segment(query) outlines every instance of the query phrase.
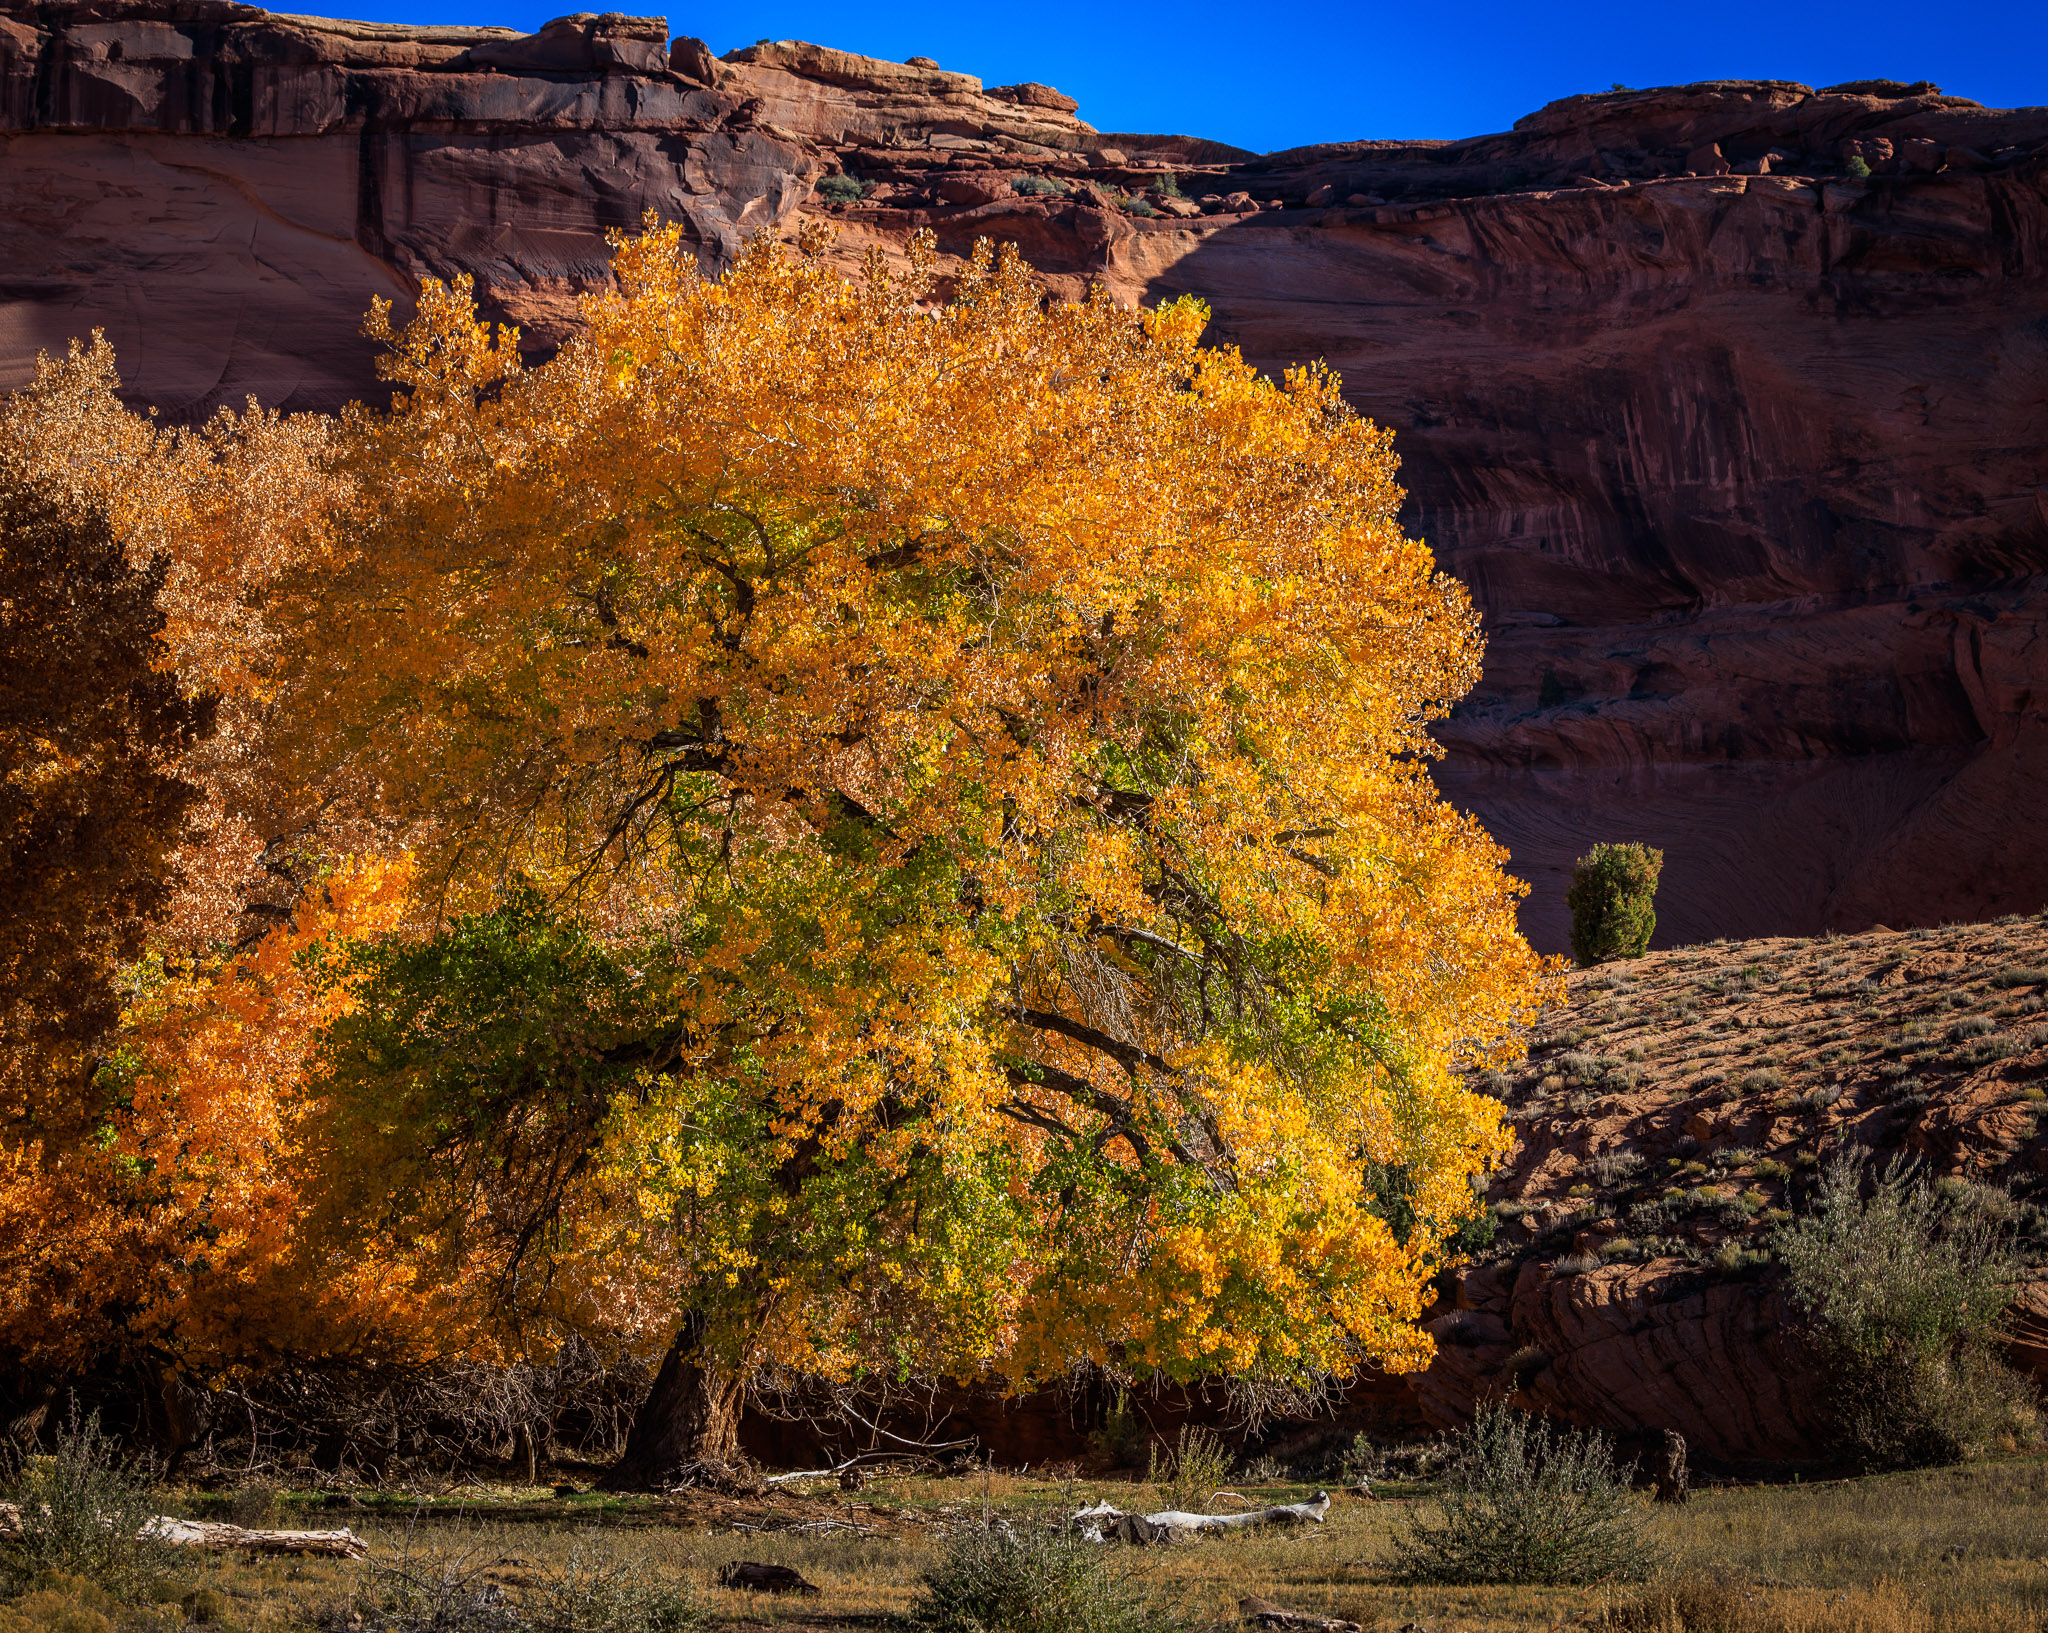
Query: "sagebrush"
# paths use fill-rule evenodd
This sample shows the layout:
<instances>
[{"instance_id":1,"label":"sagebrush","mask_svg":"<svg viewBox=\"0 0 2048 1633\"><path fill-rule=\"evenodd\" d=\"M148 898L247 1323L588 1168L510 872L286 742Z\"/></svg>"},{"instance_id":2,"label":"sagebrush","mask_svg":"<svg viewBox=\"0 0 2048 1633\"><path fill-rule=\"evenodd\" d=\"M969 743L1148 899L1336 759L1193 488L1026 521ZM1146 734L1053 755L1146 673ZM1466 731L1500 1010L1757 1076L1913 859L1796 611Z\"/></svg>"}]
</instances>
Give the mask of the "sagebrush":
<instances>
[{"instance_id":1,"label":"sagebrush","mask_svg":"<svg viewBox=\"0 0 2048 1633\"><path fill-rule=\"evenodd\" d=\"M1180 1624L1153 1602L1131 1578L1120 1551L1084 1539L1075 1531L1028 1523L997 1521L956 1532L949 1540L941 1562L923 1575L921 1591L911 1610L911 1624L923 1633L1161 1633Z\"/></svg>"},{"instance_id":2,"label":"sagebrush","mask_svg":"<svg viewBox=\"0 0 2048 1633\"><path fill-rule=\"evenodd\" d=\"M52 1574L81 1579L116 1595L131 1595L168 1564L173 1550L149 1531L149 1522L159 1510L152 1465L126 1457L93 1416L74 1418L59 1431L53 1455L27 1458L9 1448L0 1451L8 1496L18 1509L17 1529L0 1537L0 1584L14 1589Z\"/></svg>"},{"instance_id":3,"label":"sagebrush","mask_svg":"<svg viewBox=\"0 0 2048 1633\"><path fill-rule=\"evenodd\" d=\"M1439 1519L1417 1519L1395 1535L1396 1574L1415 1582L1577 1584L1642 1577L1658 1560L1646 1532L1648 1517L1605 1438L1594 1432L1557 1428L1497 1403L1484 1406L1458 1443L1457 1458L1438 1496Z\"/></svg>"},{"instance_id":4,"label":"sagebrush","mask_svg":"<svg viewBox=\"0 0 2048 1633\"><path fill-rule=\"evenodd\" d=\"M1819 1173L1811 1211L1777 1233L1776 1251L1787 1268L1791 1295L1808 1316L1816 1377L1825 1380L1825 1415L1842 1452L1868 1467L1906 1467L1962 1460L2034 1434L2033 1392L1999 1357L2005 1311L2021 1265L2009 1226L1964 1187L1946 1196L1900 1158L1875 1172L1861 1150L1850 1149L1827 1164Z\"/></svg>"}]
</instances>

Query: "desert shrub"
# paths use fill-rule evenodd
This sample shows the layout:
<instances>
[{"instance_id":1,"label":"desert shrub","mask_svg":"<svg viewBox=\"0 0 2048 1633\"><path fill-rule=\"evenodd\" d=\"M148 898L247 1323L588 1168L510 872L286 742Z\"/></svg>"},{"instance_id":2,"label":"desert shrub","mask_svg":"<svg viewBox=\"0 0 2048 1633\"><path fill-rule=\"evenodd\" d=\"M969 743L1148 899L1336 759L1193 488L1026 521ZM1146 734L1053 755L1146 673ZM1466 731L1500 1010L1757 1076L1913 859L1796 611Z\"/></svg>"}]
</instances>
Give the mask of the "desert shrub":
<instances>
[{"instance_id":1,"label":"desert shrub","mask_svg":"<svg viewBox=\"0 0 2048 1633\"><path fill-rule=\"evenodd\" d=\"M857 202L867 190L867 185L851 175L840 173L825 177L816 184L815 192L827 203L843 204Z\"/></svg>"},{"instance_id":2,"label":"desert shrub","mask_svg":"<svg viewBox=\"0 0 2048 1633\"><path fill-rule=\"evenodd\" d=\"M1953 1461L1979 1454L2031 1428L2031 1393L1998 1355L2008 1291L2021 1266L2009 1232L1971 1199L1944 1199L1909 1166L1895 1159L1880 1173L1868 1174L1863 1152L1851 1149L1821 1169L1811 1212L1777 1233L1776 1250L1788 1269L1791 1295L1810 1318L1818 1371L1828 1379L1828 1414L1842 1451L1871 1467L1901 1467Z\"/></svg>"},{"instance_id":3,"label":"desert shrub","mask_svg":"<svg viewBox=\"0 0 2048 1633\"><path fill-rule=\"evenodd\" d=\"M611 1557L578 1540L559 1569L545 1573L526 1594L519 1607L524 1627L532 1633L682 1633L703 1625L703 1617L691 1600L656 1582L634 1562Z\"/></svg>"},{"instance_id":4,"label":"desert shrub","mask_svg":"<svg viewBox=\"0 0 2048 1633\"><path fill-rule=\"evenodd\" d=\"M1148 1481L1159 1486L1169 1508L1190 1512L1206 1512L1212 1494L1229 1481L1233 1459L1226 1444L1213 1432L1197 1425L1183 1424L1175 1447L1160 1465L1155 1447L1153 1466L1148 1470Z\"/></svg>"},{"instance_id":5,"label":"desert shrub","mask_svg":"<svg viewBox=\"0 0 2048 1633\"><path fill-rule=\"evenodd\" d=\"M2008 967L1992 976L1992 985L2001 988L2009 988L2033 986L2048 984L2048 969L2033 967L2016 968Z\"/></svg>"},{"instance_id":6,"label":"desert shrub","mask_svg":"<svg viewBox=\"0 0 2048 1633\"><path fill-rule=\"evenodd\" d=\"M1584 1583L1641 1577L1657 1562L1645 1533L1647 1513L1614 1463L1609 1443L1595 1432L1554 1428L1497 1403L1482 1407L1473 1426L1459 1439L1459 1456L1438 1496L1439 1520L1418 1519L1396 1534L1394 1568L1411 1581L1450 1583Z\"/></svg>"},{"instance_id":7,"label":"desert shrub","mask_svg":"<svg viewBox=\"0 0 2048 1633\"><path fill-rule=\"evenodd\" d=\"M75 1418L60 1431L53 1456L25 1458L10 1449L1 1453L9 1496L19 1509L15 1532L0 1537L0 1576L18 1585L52 1572L81 1579L119 1595L131 1595L169 1563L171 1549L144 1532L148 1521L158 1512L152 1470L148 1463L123 1457L116 1442L102 1434L96 1414L80 1422Z\"/></svg>"},{"instance_id":8,"label":"desert shrub","mask_svg":"<svg viewBox=\"0 0 2048 1633\"><path fill-rule=\"evenodd\" d=\"M1614 959L1639 957L1646 950L1656 923L1653 904L1664 853L1641 843L1616 844L1597 844L1575 866L1567 897L1572 919L1571 939L1574 958L1588 968Z\"/></svg>"},{"instance_id":9,"label":"desert shrub","mask_svg":"<svg viewBox=\"0 0 2048 1633\"><path fill-rule=\"evenodd\" d=\"M1582 1275L1600 1267L1603 1261L1599 1254L1588 1252L1565 1255L1554 1261L1551 1268L1554 1275L1563 1276Z\"/></svg>"},{"instance_id":10,"label":"desert shrub","mask_svg":"<svg viewBox=\"0 0 2048 1633\"><path fill-rule=\"evenodd\" d=\"M1817 1085L1793 1098L1790 1104L1792 1109L1809 1113L1816 1113L1834 1106L1842 1097L1843 1089L1839 1084Z\"/></svg>"},{"instance_id":11,"label":"desert shrub","mask_svg":"<svg viewBox=\"0 0 2048 1633\"><path fill-rule=\"evenodd\" d=\"M1146 218L1156 217L1159 212L1153 204L1143 197L1138 197L1126 202L1123 207L1125 213Z\"/></svg>"},{"instance_id":12,"label":"desert shrub","mask_svg":"<svg viewBox=\"0 0 2048 1633\"><path fill-rule=\"evenodd\" d=\"M1380 1448L1363 1432L1358 1432L1345 1448L1339 1460L1339 1473L1342 1483L1347 1486L1355 1486L1382 1476L1386 1469L1386 1459Z\"/></svg>"},{"instance_id":13,"label":"desert shrub","mask_svg":"<svg viewBox=\"0 0 2048 1633\"><path fill-rule=\"evenodd\" d=\"M1868 179L1872 173L1871 167L1861 154L1851 155L1844 167L1846 173L1856 179Z\"/></svg>"},{"instance_id":14,"label":"desert shrub","mask_svg":"<svg viewBox=\"0 0 2048 1633\"><path fill-rule=\"evenodd\" d=\"M1120 1386L1106 1405L1103 1425L1089 1435L1090 1449L1099 1457L1117 1468L1137 1463L1137 1454L1149 1434L1149 1428L1141 1414L1132 1406L1127 1388Z\"/></svg>"},{"instance_id":15,"label":"desert shrub","mask_svg":"<svg viewBox=\"0 0 2048 1633\"><path fill-rule=\"evenodd\" d=\"M466 1550L428 1542L413 1530L396 1556L366 1562L353 1592L319 1619L331 1633L592 1633L685 1633L704 1624L701 1614L688 1599L657 1583L635 1562L609 1557L579 1538L560 1568L536 1572L514 1598L489 1573L498 1561L495 1549Z\"/></svg>"},{"instance_id":16,"label":"desert shrub","mask_svg":"<svg viewBox=\"0 0 2048 1633\"><path fill-rule=\"evenodd\" d=\"M1068 184L1061 179L1035 175L1025 175L1014 182L1014 189L1017 193L1028 196L1065 195L1069 190Z\"/></svg>"},{"instance_id":17,"label":"desert shrub","mask_svg":"<svg viewBox=\"0 0 2048 1633\"><path fill-rule=\"evenodd\" d=\"M239 1486L231 1495L228 1504L227 1519L234 1525L248 1529L266 1529L274 1527L278 1516L279 1491L274 1485L252 1481Z\"/></svg>"},{"instance_id":18,"label":"desert shrub","mask_svg":"<svg viewBox=\"0 0 2048 1633\"><path fill-rule=\"evenodd\" d=\"M45 1570L29 1584L26 1592L9 1602L0 1602L0 1633L179 1633L189 1620L198 1621L175 1605L143 1606L121 1603L106 1591L83 1578Z\"/></svg>"},{"instance_id":19,"label":"desert shrub","mask_svg":"<svg viewBox=\"0 0 2048 1633\"><path fill-rule=\"evenodd\" d=\"M1602 1153L1588 1160L1582 1168L1594 1185L1602 1189L1618 1188L1636 1181L1647 1169L1647 1161L1637 1152L1617 1150Z\"/></svg>"},{"instance_id":20,"label":"desert shrub","mask_svg":"<svg viewBox=\"0 0 2048 1633\"><path fill-rule=\"evenodd\" d=\"M1161 174L1151 183L1151 191L1163 197L1180 198L1184 195L1176 175L1170 171Z\"/></svg>"},{"instance_id":21,"label":"desert shrub","mask_svg":"<svg viewBox=\"0 0 2048 1633\"><path fill-rule=\"evenodd\" d=\"M963 1529L950 1536L942 1560L921 1577L921 1591L910 1609L910 1625L924 1633L1144 1633L1177 1625L1154 1607L1122 1567L1122 1553L1085 1540L1073 1532L1022 1524Z\"/></svg>"},{"instance_id":22,"label":"desert shrub","mask_svg":"<svg viewBox=\"0 0 2048 1633\"><path fill-rule=\"evenodd\" d=\"M1949 1043L1961 1043L1987 1035L1995 1030L1995 1022L1987 1016L1973 1016L1952 1024L1947 1030L1946 1036Z\"/></svg>"},{"instance_id":23,"label":"desert shrub","mask_svg":"<svg viewBox=\"0 0 2048 1633\"><path fill-rule=\"evenodd\" d=\"M1952 1058L1958 1064L1968 1069L2011 1057L2021 1052L2024 1046L2010 1035L1982 1037L1956 1050Z\"/></svg>"}]
</instances>

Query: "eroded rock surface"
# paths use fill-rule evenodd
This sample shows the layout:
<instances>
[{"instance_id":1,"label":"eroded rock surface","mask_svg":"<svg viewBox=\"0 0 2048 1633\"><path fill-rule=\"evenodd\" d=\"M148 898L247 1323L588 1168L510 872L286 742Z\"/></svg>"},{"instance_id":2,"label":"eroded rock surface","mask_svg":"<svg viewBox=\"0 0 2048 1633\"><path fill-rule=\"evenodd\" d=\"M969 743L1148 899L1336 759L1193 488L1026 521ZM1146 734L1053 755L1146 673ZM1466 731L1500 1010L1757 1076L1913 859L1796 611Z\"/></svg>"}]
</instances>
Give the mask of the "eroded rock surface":
<instances>
[{"instance_id":1,"label":"eroded rock surface","mask_svg":"<svg viewBox=\"0 0 2048 1633\"><path fill-rule=\"evenodd\" d=\"M405 303L421 278L466 273L539 352L564 336L577 294L606 277L605 234L652 211L683 223L714 269L753 231L790 231L805 210L834 220L847 261L928 228L951 257L985 236L1014 243L1069 296L1099 280L1128 300L1195 292L1213 304L1217 333L1265 363L1327 357L1361 410L1398 431L1415 528L1474 591L1491 629L1485 680L1443 728L1445 789L1481 815L1535 887L1524 922L1542 947L1562 949L1568 863L1597 839L1645 838L1668 852L1660 910L1665 941L1981 917L2048 901L2048 764L2040 625L2048 525L2048 110L1993 111L1925 86L1736 82L1566 99L1497 134L1459 142L1345 142L1261 157L1189 136L1098 133L1057 90L784 40L717 57L657 19L578 15L533 33L316 22L220 0L0 1L0 388L25 379L36 350L106 327L135 396L185 419L247 394L293 409L376 395L359 319L373 297Z\"/></svg>"},{"instance_id":2,"label":"eroded rock surface","mask_svg":"<svg viewBox=\"0 0 2048 1633\"><path fill-rule=\"evenodd\" d=\"M1959 1209L1982 1211L2014 1236L2035 1277L2019 1286L2010 1319L2012 1360L2048 1383L2048 945L2048 925L2039 917L1940 930L1685 948L1571 977L1572 1002L1554 1014L1523 1067L1481 1081L1505 1101L1520 1144L1489 1192L1500 1235L1488 1257L1450 1277L1444 1302L1427 1323L1440 1342L1437 1361L1411 1384L1422 1417L1440 1428L1468 1420L1474 1401L1499 1393L1529 1409L1633 1437L1676 1428L1695 1452L1723 1465L1825 1457L1827 1376L1800 1341L1800 1322L1771 1251L1775 1232L1806 1206L1820 1167L1855 1149L1879 1165L1913 1160Z\"/></svg>"}]
</instances>

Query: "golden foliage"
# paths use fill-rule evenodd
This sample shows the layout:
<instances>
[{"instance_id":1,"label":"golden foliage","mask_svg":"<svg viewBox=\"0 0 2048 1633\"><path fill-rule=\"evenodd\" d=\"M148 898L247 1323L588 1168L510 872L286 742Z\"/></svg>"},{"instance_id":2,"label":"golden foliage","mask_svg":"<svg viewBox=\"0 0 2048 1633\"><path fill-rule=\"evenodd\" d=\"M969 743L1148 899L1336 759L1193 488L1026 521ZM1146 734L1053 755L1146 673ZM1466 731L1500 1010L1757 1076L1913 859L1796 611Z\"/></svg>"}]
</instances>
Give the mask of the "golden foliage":
<instances>
[{"instance_id":1,"label":"golden foliage","mask_svg":"<svg viewBox=\"0 0 2048 1633\"><path fill-rule=\"evenodd\" d=\"M585 300L583 335L538 369L476 318L466 286L426 288L416 321L389 341L392 412L349 418L336 543L275 626L289 632L272 745L289 782L351 789L422 854L424 899L457 916L442 964L376 966L385 990L347 1034L329 1092L337 1162L353 1127L378 1123L357 1216L488 1233L517 1258L548 1220L552 1286L637 1260L689 1307L721 1309L728 1356L842 1371L877 1364L1050 1370L1079 1357L1173 1371L1303 1373L1427 1359L1413 1321L1445 1236L1474 1210L1469 1178L1505 1145L1494 1110L1450 1072L1495 1050L1531 1010L1539 979L1495 845L1432 789L1428 726L1476 677L1481 642L1467 597L1399 527L1390 435L1355 417L1320 367L1266 380L1232 351L1202 348L1203 307L1047 303L1017 260L982 249L948 302L874 264L859 282L763 241L720 283L703 281L673 228L619 244L619 290ZM533 993L541 971L575 968L612 1015L646 1014L638 1054L617 1029L585 1038ZM515 1099L455 1056L524 1061L543 1053ZM468 978L495 996L458 1020L449 987ZM535 893L511 920L490 917L508 891Z\"/></svg>"},{"instance_id":2,"label":"golden foliage","mask_svg":"<svg viewBox=\"0 0 2048 1633\"><path fill-rule=\"evenodd\" d=\"M136 971L138 991L100 1081L111 1102L92 1139L50 1150L33 1141L0 1153L0 1350L42 1367L73 1368L96 1358L150 1358L200 1371L261 1365L291 1355L407 1356L459 1348L469 1336L446 1309L461 1285L421 1286L416 1265L372 1242L345 1258L304 1241L297 1160L306 1106L297 1094L321 1031L350 1001L323 969L339 944L392 930L407 896L405 864L373 863L345 870L311 890L297 917L207 974L172 974L155 964Z\"/></svg>"},{"instance_id":3,"label":"golden foliage","mask_svg":"<svg viewBox=\"0 0 2048 1633\"><path fill-rule=\"evenodd\" d=\"M628 1337L697 1332L716 1364L1049 1373L1083 1357L1119 1368L1289 1377L1427 1359L1412 1319L1505 1134L1453 1069L1493 1058L1532 1011L1540 980L1496 846L1433 791L1429 726L1477 677L1481 639L1467 597L1400 528L1390 435L1355 417L1319 366L1267 380L1232 351L1202 347L1203 307L1048 303L1018 260L982 249L945 302L918 271L846 281L813 257L758 242L723 281L703 281L673 228L619 242L617 290L585 300L583 334L539 368L476 317L468 287L430 285L404 331L372 314L396 394L389 413L286 421L256 408L174 435L122 410L102 343L46 367L9 422L39 485L93 511L161 584L162 644L186 694L220 698L220 733L180 765L207 797L161 957L137 967L94 1140L0 1153L0 1345L54 1359L140 1348L215 1367L310 1351L423 1353L511 1338L529 1318Z\"/></svg>"}]
</instances>

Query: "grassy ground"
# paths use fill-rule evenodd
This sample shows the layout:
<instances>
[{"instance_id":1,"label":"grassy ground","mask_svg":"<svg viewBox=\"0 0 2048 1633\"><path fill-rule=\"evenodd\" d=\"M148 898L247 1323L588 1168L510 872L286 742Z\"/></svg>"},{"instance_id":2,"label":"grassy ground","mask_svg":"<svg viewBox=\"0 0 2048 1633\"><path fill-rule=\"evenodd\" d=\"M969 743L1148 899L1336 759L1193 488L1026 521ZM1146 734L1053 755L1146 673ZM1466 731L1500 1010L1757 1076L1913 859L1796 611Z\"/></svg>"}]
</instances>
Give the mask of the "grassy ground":
<instances>
[{"instance_id":1,"label":"grassy ground","mask_svg":"<svg viewBox=\"0 0 2048 1633\"><path fill-rule=\"evenodd\" d=\"M1662 1586L1619 1588L1415 1588L1390 1581L1385 1569L1393 1533L1428 1497L1339 1498L1324 1525L1297 1533L1239 1536L1170 1549L1122 1551L1118 1560L1197 1627L1237 1626L1237 1600L1251 1594L1389 1632L1482 1633L1609 1625L1666 1633L2010 1633L2048 1627L2048 1462L2030 1459L1855 1481L1700 1491L1688 1507L1655 1511L1654 1531L1670 1562ZM280 1524L351 1524L385 1561L410 1551L461 1553L515 1594L532 1573L560 1568L573 1548L591 1549L689 1593L718 1628L831 1629L882 1625L911 1605L920 1572L936 1558L948 1526L980 1524L985 1511L1020 1516L1107 1497L1125 1509L1150 1507L1150 1492L1118 1483L1051 1484L981 1476L947 1480L878 1480L856 1497L823 1488L764 1501L709 1499L682 1504L569 1501L499 1488L404 1509L381 1504L340 1513L287 1499ZM227 1599L223 1633L287 1633L347 1596L363 1568L336 1562L247 1561L193 1560L181 1585L217 1587ZM791 1565L824 1591L815 1600L775 1599L715 1587L718 1567L739 1559ZM1296 1500L1305 1489L1247 1488L1251 1500Z\"/></svg>"}]
</instances>

